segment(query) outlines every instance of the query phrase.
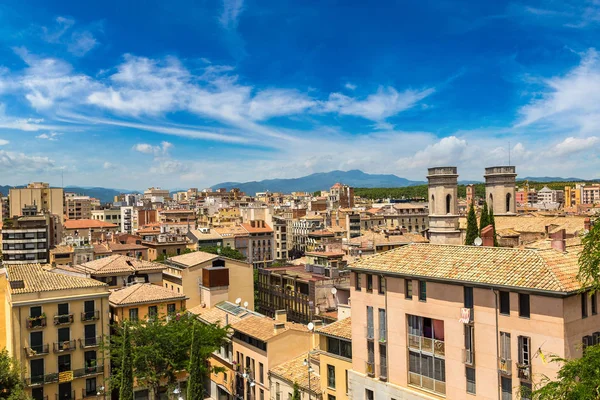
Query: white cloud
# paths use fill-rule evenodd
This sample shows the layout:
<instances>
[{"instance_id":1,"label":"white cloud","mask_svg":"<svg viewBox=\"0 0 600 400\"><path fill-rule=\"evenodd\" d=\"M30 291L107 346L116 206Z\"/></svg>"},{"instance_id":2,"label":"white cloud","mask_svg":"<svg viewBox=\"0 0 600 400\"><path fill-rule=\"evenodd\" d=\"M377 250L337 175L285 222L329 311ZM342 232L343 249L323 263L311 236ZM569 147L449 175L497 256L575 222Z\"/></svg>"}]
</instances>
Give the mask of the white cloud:
<instances>
[{"instance_id":1,"label":"white cloud","mask_svg":"<svg viewBox=\"0 0 600 400\"><path fill-rule=\"evenodd\" d=\"M347 82L344 86L346 89L354 91L357 87L358 86L349 82Z\"/></svg>"},{"instance_id":2,"label":"white cloud","mask_svg":"<svg viewBox=\"0 0 600 400\"><path fill-rule=\"evenodd\" d=\"M10 143L9 141L4 139L0 139L0 146L6 145Z\"/></svg>"},{"instance_id":3,"label":"white cloud","mask_svg":"<svg viewBox=\"0 0 600 400\"><path fill-rule=\"evenodd\" d=\"M36 138L41 139L52 141L58 141L57 136L61 135L61 133L54 132L51 132L47 133L43 133L39 135L36 136Z\"/></svg>"},{"instance_id":4,"label":"white cloud","mask_svg":"<svg viewBox=\"0 0 600 400\"><path fill-rule=\"evenodd\" d=\"M138 143L133 146L133 150L146 154L152 154L156 156L168 154L169 150L173 147L172 143L166 141L162 141L159 146L155 146L145 143Z\"/></svg>"},{"instance_id":5,"label":"white cloud","mask_svg":"<svg viewBox=\"0 0 600 400\"><path fill-rule=\"evenodd\" d=\"M233 29L237 28L238 23L241 12L242 14L244 4L244 0L223 0L223 10L220 16L219 21L225 29Z\"/></svg>"},{"instance_id":6,"label":"white cloud","mask_svg":"<svg viewBox=\"0 0 600 400\"><path fill-rule=\"evenodd\" d=\"M593 150L598 147L596 146L600 141L599 137L594 136L585 138L581 138L569 137L554 146L549 153L549 155L561 156L570 155L584 151Z\"/></svg>"}]
</instances>

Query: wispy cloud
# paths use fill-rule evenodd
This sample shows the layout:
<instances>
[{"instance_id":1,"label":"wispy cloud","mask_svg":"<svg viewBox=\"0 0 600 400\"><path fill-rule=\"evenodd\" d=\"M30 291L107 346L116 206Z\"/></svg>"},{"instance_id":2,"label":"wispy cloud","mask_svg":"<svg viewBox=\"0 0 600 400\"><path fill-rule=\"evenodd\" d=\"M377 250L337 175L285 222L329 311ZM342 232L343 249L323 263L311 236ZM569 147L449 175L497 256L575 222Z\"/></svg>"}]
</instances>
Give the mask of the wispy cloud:
<instances>
[{"instance_id":1,"label":"wispy cloud","mask_svg":"<svg viewBox=\"0 0 600 400\"><path fill-rule=\"evenodd\" d=\"M219 19L220 24L226 29L236 29L238 24L239 18L244 8L244 0L223 0L223 9Z\"/></svg>"}]
</instances>

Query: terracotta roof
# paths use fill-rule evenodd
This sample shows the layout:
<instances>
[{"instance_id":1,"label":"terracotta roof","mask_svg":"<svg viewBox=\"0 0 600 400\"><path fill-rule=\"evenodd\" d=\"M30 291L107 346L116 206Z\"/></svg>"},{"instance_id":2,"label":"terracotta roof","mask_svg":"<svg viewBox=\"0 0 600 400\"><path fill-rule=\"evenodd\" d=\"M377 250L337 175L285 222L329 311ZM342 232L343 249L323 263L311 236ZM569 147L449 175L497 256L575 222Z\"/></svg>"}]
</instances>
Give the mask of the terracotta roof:
<instances>
[{"instance_id":1,"label":"terracotta roof","mask_svg":"<svg viewBox=\"0 0 600 400\"><path fill-rule=\"evenodd\" d=\"M563 253L553 250L530 250L509 248L464 246L458 245L411 244L385 252L365 257L350 265L349 269L386 272L409 276L451 281L468 282L498 286L513 287L565 293L578 290L582 287L577 280L579 252L575 250Z\"/></svg>"},{"instance_id":2,"label":"terracotta roof","mask_svg":"<svg viewBox=\"0 0 600 400\"><path fill-rule=\"evenodd\" d=\"M186 296L180 293L176 293L164 287L148 283L138 283L119 289L113 290L109 297L110 304L116 306L122 306L146 303L161 303L169 301L176 301L185 300Z\"/></svg>"},{"instance_id":3,"label":"terracotta roof","mask_svg":"<svg viewBox=\"0 0 600 400\"><path fill-rule=\"evenodd\" d=\"M103 228L117 228L118 225L99 220L89 219L81 219L77 220L66 220L64 223L64 227L69 230L74 229L85 229L92 228L96 229Z\"/></svg>"},{"instance_id":4,"label":"terracotta roof","mask_svg":"<svg viewBox=\"0 0 600 400\"><path fill-rule=\"evenodd\" d=\"M320 377L316 371L310 374L310 385L309 383L308 368L304 364L304 360L310 357L311 360L319 362L319 354L314 354L304 353L297 357L274 367L270 368L269 374L273 375L281 379L285 380L292 385L296 382L300 388L306 391L309 390L314 393L320 393L321 389ZM315 369L318 371L318 368L312 368Z\"/></svg>"},{"instance_id":5,"label":"terracotta roof","mask_svg":"<svg viewBox=\"0 0 600 400\"><path fill-rule=\"evenodd\" d=\"M215 259L219 257L219 255L211 253L200 251L197 251L189 253L168 258L169 260L177 263L185 265L188 267L192 267L199 264Z\"/></svg>"},{"instance_id":6,"label":"terracotta roof","mask_svg":"<svg viewBox=\"0 0 600 400\"><path fill-rule=\"evenodd\" d=\"M273 229L269 226L266 224L264 224L264 227L252 227L250 223L242 223L241 225L243 229L244 229L249 233L272 233Z\"/></svg>"},{"instance_id":7,"label":"terracotta roof","mask_svg":"<svg viewBox=\"0 0 600 400\"><path fill-rule=\"evenodd\" d=\"M68 275L47 271L39 264L24 264L22 265L9 265L5 267L8 275L8 279L11 284L11 294L19 294L43 292L62 290L69 290L83 288L107 287L108 292L108 284L93 279ZM23 287L19 287L18 281L23 281Z\"/></svg>"},{"instance_id":8,"label":"terracotta roof","mask_svg":"<svg viewBox=\"0 0 600 400\"><path fill-rule=\"evenodd\" d=\"M343 339L352 340L352 335L351 318L349 317L344 319L343 319L322 327L315 330L316 333L332 336Z\"/></svg>"},{"instance_id":9,"label":"terracotta roof","mask_svg":"<svg viewBox=\"0 0 600 400\"><path fill-rule=\"evenodd\" d=\"M241 318L225 311L215 307L209 308L199 305L188 310L191 313L197 315L199 319L209 324L218 324L224 326L227 319L230 325L239 322Z\"/></svg>"},{"instance_id":10,"label":"terracotta roof","mask_svg":"<svg viewBox=\"0 0 600 400\"><path fill-rule=\"evenodd\" d=\"M243 319L235 324L232 324L232 328L237 331L241 332L260 340L267 341L278 335L291 329L306 332L308 332L307 326L291 322L286 322L284 327L275 332L275 326L278 322L268 317L262 317L253 315Z\"/></svg>"},{"instance_id":11,"label":"terracotta roof","mask_svg":"<svg viewBox=\"0 0 600 400\"><path fill-rule=\"evenodd\" d=\"M76 266L77 269L81 271L85 271L94 275L112 275L121 273L125 273L161 271L167 268L165 265L149 261L140 260L136 258L120 254L115 254L110 256L92 261Z\"/></svg>"}]
</instances>

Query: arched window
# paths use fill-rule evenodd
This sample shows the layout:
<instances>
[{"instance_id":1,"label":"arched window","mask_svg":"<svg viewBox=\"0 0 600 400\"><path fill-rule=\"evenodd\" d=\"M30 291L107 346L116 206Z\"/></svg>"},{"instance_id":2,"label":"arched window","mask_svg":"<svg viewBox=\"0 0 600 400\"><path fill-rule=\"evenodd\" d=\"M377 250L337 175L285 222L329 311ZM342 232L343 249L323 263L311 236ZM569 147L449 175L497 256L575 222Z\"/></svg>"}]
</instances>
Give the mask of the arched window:
<instances>
[{"instance_id":1,"label":"arched window","mask_svg":"<svg viewBox=\"0 0 600 400\"><path fill-rule=\"evenodd\" d=\"M446 197L446 214L450 214L451 212L451 205L452 197L449 193Z\"/></svg>"},{"instance_id":2,"label":"arched window","mask_svg":"<svg viewBox=\"0 0 600 400\"><path fill-rule=\"evenodd\" d=\"M511 193L507 193L506 196L506 211L507 213L511 212L511 201L512 197Z\"/></svg>"},{"instance_id":3,"label":"arched window","mask_svg":"<svg viewBox=\"0 0 600 400\"><path fill-rule=\"evenodd\" d=\"M431 214L435 214L435 198L433 194L431 197Z\"/></svg>"}]
</instances>

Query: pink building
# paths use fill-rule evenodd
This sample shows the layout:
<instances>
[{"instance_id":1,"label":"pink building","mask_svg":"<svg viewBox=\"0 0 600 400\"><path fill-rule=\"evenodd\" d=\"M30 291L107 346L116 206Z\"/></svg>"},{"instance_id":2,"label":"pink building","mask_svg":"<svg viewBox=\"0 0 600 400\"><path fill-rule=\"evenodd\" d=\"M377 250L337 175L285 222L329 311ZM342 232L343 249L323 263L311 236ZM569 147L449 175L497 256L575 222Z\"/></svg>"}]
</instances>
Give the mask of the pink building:
<instances>
[{"instance_id":1,"label":"pink building","mask_svg":"<svg viewBox=\"0 0 600 400\"><path fill-rule=\"evenodd\" d=\"M550 354L568 358L581 356L583 346L600 342L600 320L596 296L579 293L580 286L575 277L578 270L578 252L564 252L564 242L557 239L550 250L529 250L506 248L425 244L412 244L362 259L350 266L352 272L351 310L352 322L352 370L349 377L351 398L368 400L411 399L518 399L521 387L532 388L544 375L552 378L556 376L558 364L549 362Z\"/></svg>"}]
</instances>

